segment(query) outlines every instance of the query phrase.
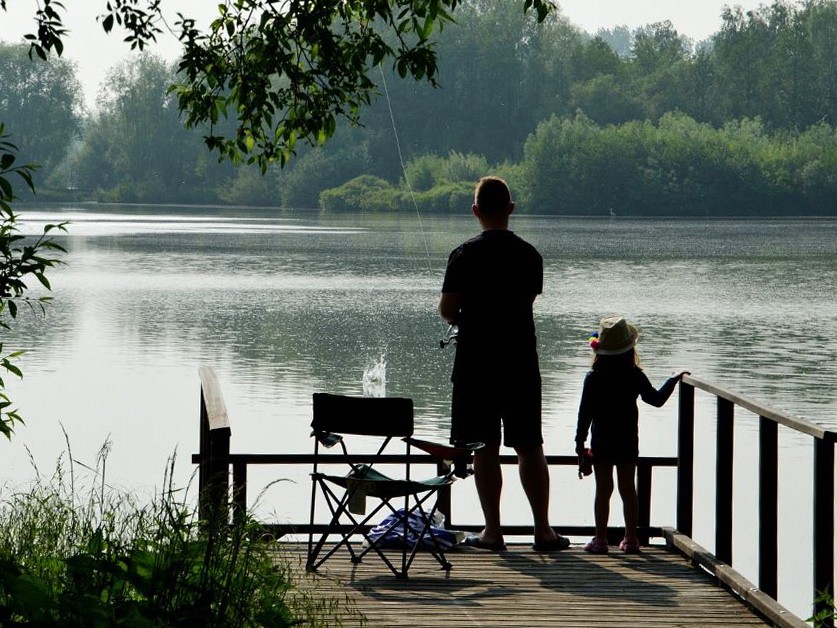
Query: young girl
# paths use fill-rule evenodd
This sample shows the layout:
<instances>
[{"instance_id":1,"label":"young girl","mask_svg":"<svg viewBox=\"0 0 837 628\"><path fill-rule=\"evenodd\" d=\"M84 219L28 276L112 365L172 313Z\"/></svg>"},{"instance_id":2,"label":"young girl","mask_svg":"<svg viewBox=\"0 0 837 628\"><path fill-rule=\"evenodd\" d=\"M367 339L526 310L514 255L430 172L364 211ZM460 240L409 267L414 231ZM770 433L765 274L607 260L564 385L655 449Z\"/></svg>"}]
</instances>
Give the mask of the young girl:
<instances>
[{"instance_id":1,"label":"young girl","mask_svg":"<svg viewBox=\"0 0 837 628\"><path fill-rule=\"evenodd\" d=\"M613 489L613 470L615 465L619 492L623 503L626 535L618 547L628 553L639 553L639 545L636 533L638 509L635 474L638 452L638 420L637 397L656 407L662 407L671 395L677 383L687 371L680 372L667 380L659 390L654 388L642 370L635 347L638 337L638 329L621 317L615 316L602 319L598 331L591 336L590 345L594 352L592 367L585 378L579 410L576 437L576 452L582 461L587 452L584 445L592 423L591 447L596 484L596 491L594 508L596 536L585 545L585 551L597 554L608 553L607 532L610 499Z\"/></svg>"}]
</instances>

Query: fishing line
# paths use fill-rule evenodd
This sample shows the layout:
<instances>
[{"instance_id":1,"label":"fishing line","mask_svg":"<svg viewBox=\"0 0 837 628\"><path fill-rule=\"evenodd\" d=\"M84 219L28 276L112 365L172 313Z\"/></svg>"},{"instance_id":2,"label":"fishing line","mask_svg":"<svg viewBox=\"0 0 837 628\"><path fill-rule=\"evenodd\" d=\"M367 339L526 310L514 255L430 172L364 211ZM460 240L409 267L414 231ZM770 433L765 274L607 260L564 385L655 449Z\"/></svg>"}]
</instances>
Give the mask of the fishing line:
<instances>
[{"instance_id":1,"label":"fishing line","mask_svg":"<svg viewBox=\"0 0 837 628\"><path fill-rule=\"evenodd\" d=\"M405 182L407 188L417 216L429 270L432 274L433 270L428 244L419 208L407 173L402 150L386 81L382 66L379 64L378 68L380 72L392 127L396 144L397 151L402 172Z\"/></svg>"},{"instance_id":2,"label":"fishing line","mask_svg":"<svg viewBox=\"0 0 837 628\"><path fill-rule=\"evenodd\" d=\"M407 173L397 129L390 97L388 90L384 72L382 66L378 66L380 73L396 144L399 160L405 183L409 192L411 200L413 204L422 236L428 267L431 273L433 273L433 268L426 236L419 208ZM457 326L450 324L442 339L439 342L439 348L443 349L451 344L455 344L458 334L458 330Z\"/></svg>"}]
</instances>

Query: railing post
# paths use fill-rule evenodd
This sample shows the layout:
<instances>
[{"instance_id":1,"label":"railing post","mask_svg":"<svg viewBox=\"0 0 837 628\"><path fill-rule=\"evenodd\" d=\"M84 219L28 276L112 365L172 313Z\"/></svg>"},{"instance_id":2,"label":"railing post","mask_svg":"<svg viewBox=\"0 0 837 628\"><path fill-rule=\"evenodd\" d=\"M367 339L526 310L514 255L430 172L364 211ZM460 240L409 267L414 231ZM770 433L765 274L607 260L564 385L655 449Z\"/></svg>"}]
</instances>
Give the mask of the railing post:
<instances>
[{"instance_id":1,"label":"railing post","mask_svg":"<svg viewBox=\"0 0 837 628\"><path fill-rule=\"evenodd\" d=\"M451 485L447 485L439 489L437 496L437 510L444 516L445 528L452 529L451 510ZM439 461L437 464L436 472L438 476L444 475L448 470L443 461Z\"/></svg>"},{"instance_id":2,"label":"railing post","mask_svg":"<svg viewBox=\"0 0 837 628\"><path fill-rule=\"evenodd\" d=\"M209 422L203 388L201 386L200 395L199 438L198 488L198 505L199 519L206 520L209 508L207 491L208 481L210 474L209 464L210 454Z\"/></svg>"},{"instance_id":3,"label":"railing post","mask_svg":"<svg viewBox=\"0 0 837 628\"><path fill-rule=\"evenodd\" d=\"M209 475L205 493L206 502L206 515L205 520L224 524L228 523L230 498L229 491L229 471L230 433L229 429L218 429L210 431L209 470Z\"/></svg>"},{"instance_id":4,"label":"railing post","mask_svg":"<svg viewBox=\"0 0 837 628\"><path fill-rule=\"evenodd\" d=\"M234 507L233 514L233 520L234 524L239 525L243 524L247 511L247 465L242 463L233 463L233 491L232 502Z\"/></svg>"},{"instance_id":5,"label":"railing post","mask_svg":"<svg viewBox=\"0 0 837 628\"><path fill-rule=\"evenodd\" d=\"M693 521L694 429L694 387L681 381L679 393L678 446L677 497L677 529L686 536L691 537Z\"/></svg>"},{"instance_id":6,"label":"railing post","mask_svg":"<svg viewBox=\"0 0 837 628\"><path fill-rule=\"evenodd\" d=\"M815 596L827 590L833 597L834 591L834 481L834 434L830 432L823 438L815 438L814 461L814 530L813 549L814 559L813 563ZM824 601L815 604L814 613L828 609L828 604ZM833 626L833 621L823 625Z\"/></svg>"},{"instance_id":7,"label":"railing post","mask_svg":"<svg viewBox=\"0 0 837 628\"><path fill-rule=\"evenodd\" d=\"M201 520L213 523L227 524L229 512L229 473L231 432L228 417L216 376L211 367L203 366L198 369L201 381L200 398L200 436L198 513Z\"/></svg>"},{"instance_id":8,"label":"railing post","mask_svg":"<svg viewBox=\"0 0 837 628\"><path fill-rule=\"evenodd\" d=\"M717 401L716 467L716 515L715 538L715 555L722 561L731 566L732 562L733 489L734 420L734 403L718 396Z\"/></svg>"},{"instance_id":9,"label":"railing post","mask_svg":"<svg viewBox=\"0 0 837 628\"><path fill-rule=\"evenodd\" d=\"M652 486L652 468L650 464L640 462L637 467L638 479L637 477L638 491L638 532L639 542L644 545L649 544L650 536L649 532L650 524L651 498Z\"/></svg>"},{"instance_id":10,"label":"railing post","mask_svg":"<svg viewBox=\"0 0 837 628\"><path fill-rule=\"evenodd\" d=\"M759 583L759 588L773 598L777 599L778 493L778 424L760 415L759 424Z\"/></svg>"}]
</instances>

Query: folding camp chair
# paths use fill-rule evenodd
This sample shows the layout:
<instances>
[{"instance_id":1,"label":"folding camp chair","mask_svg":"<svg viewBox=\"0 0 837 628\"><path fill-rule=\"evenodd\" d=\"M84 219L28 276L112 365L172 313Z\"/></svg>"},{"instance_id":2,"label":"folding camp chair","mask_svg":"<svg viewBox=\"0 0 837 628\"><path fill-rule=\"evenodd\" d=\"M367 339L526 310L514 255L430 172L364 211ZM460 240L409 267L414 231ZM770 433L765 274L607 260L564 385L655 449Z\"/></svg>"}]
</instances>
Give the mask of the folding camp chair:
<instances>
[{"instance_id":1,"label":"folding camp chair","mask_svg":"<svg viewBox=\"0 0 837 628\"><path fill-rule=\"evenodd\" d=\"M445 555L445 532L434 521L439 503L431 499L458 477L468 476L471 453L483 444L472 444L455 447L413 439L413 402L407 398L368 398L316 393L313 397L313 419L314 455L307 568L313 571L343 548L347 550L353 563L359 563L369 554L377 555L398 578L405 578L418 551L427 551L446 571L452 567ZM411 452L413 447L421 449L444 463L445 473L423 481L413 480L411 476ZM315 509L318 501L327 503L331 519L315 543ZM348 474L336 475L323 473L319 467L336 463L348 466ZM404 466L405 479L394 479L383 473L380 466ZM324 455L320 449L340 445L343 456ZM386 553L394 548L400 551L400 567L396 566ZM386 514L385 521L375 527L370 523L382 512ZM377 500L367 513L367 497ZM327 540L334 535L335 543L326 547ZM350 453L347 440L356 451ZM357 453L365 446L366 454ZM395 455L396 443L401 453Z\"/></svg>"}]
</instances>

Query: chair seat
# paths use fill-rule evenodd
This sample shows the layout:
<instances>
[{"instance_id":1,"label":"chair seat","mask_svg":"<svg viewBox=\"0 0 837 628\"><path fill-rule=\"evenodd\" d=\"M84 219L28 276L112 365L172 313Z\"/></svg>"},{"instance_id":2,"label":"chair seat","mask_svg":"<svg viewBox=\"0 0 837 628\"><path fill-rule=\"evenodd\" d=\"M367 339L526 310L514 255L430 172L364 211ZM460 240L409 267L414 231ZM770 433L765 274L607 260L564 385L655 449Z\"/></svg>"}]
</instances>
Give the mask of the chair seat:
<instances>
[{"instance_id":1,"label":"chair seat","mask_svg":"<svg viewBox=\"0 0 837 628\"><path fill-rule=\"evenodd\" d=\"M311 475L315 478L320 478L347 489L350 485L355 490L371 497L387 499L397 497L427 492L452 483L454 479L448 475L433 477L422 481L393 479L368 465L359 465L346 476L338 476L319 473Z\"/></svg>"}]
</instances>

